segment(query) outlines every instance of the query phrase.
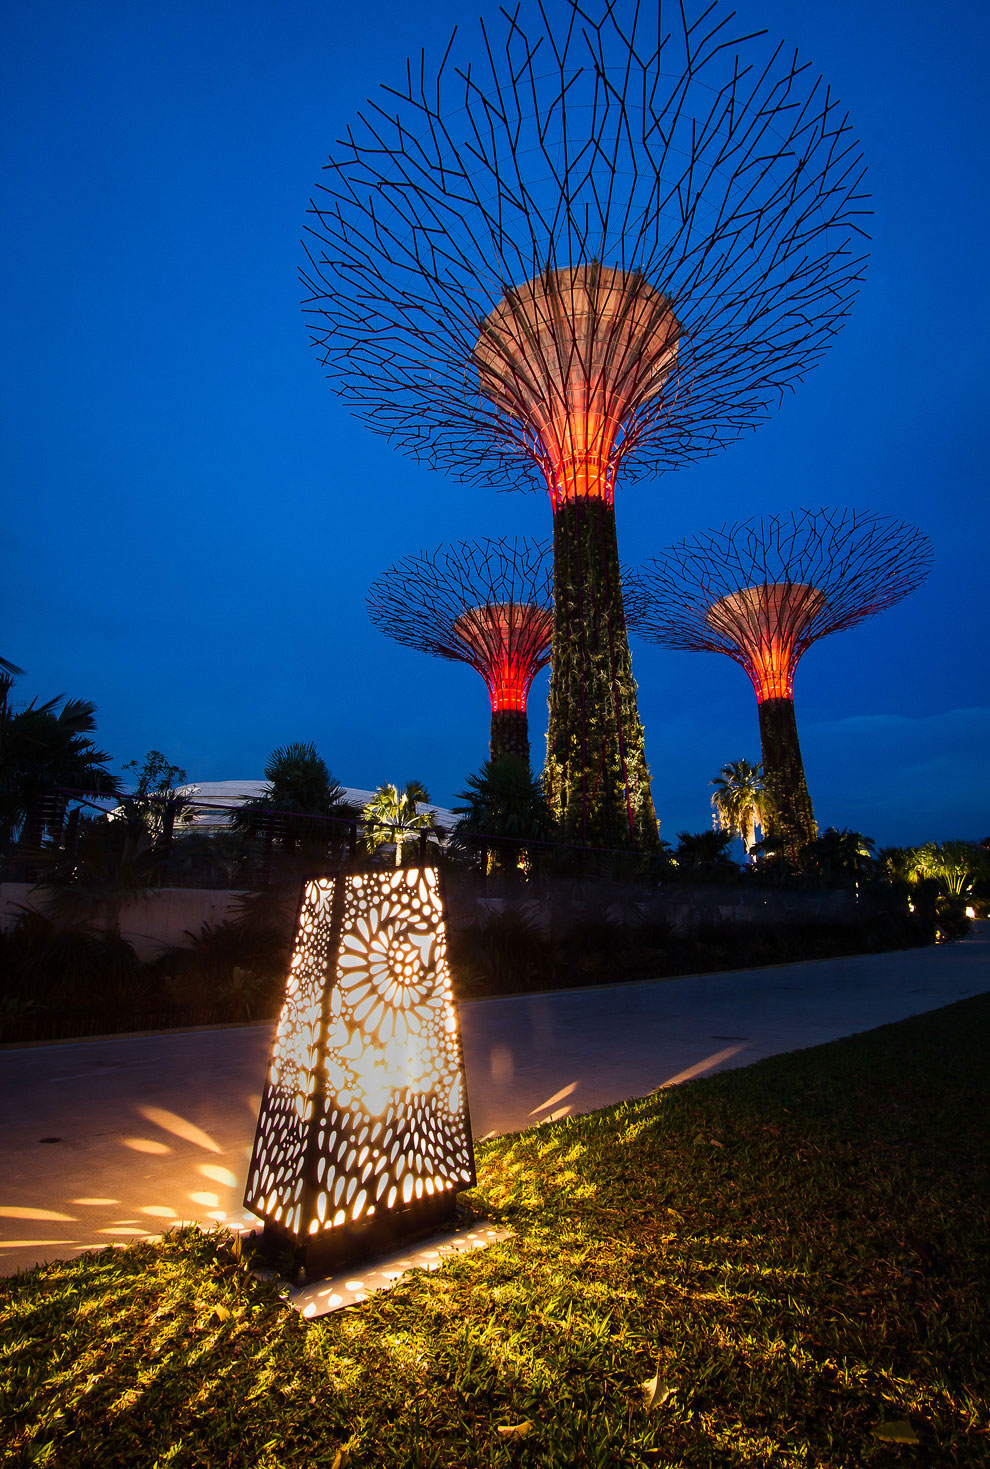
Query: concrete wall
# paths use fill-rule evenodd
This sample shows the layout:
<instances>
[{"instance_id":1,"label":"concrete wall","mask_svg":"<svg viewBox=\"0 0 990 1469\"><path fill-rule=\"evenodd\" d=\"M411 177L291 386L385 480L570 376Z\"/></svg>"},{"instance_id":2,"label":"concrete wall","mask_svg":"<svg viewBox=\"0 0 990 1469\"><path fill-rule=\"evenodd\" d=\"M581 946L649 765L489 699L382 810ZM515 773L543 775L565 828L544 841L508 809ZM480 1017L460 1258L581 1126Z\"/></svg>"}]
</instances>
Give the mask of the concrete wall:
<instances>
[{"instance_id":1,"label":"concrete wall","mask_svg":"<svg viewBox=\"0 0 990 1469\"><path fill-rule=\"evenodd\" d=\"M709 922L783 924L814 919L850 921L871 911L867 902L858 910L854 892L750 889L672 884L644 905L641 889L623 890L603 883L596 892L587 885L580 894L560 892L565 901L557 910L558 925L569 910L575 923L603 911L621 922L634 909L667 922L683 935ZM188 933L196 934L206 924L217 924L237 914L240 891L175 888L157 890L143 900L126 904L121 914L121 931L142 959L153 957L164 948L188 944ZM450 919L456 924L472 926L488 913L498 913L526 894L523 889L513 900L476 891L450 892ZM25 883L0 883L0 928L11 929L21 908L45 911L46 889ZM551 927L551 912L544 896L535 896L526 905L530 919L546 931ZM577 900L571 909L566 899Z\"/></svg>"},{"instance_id":2,"label":"concrete wall","mask_svg":"<svg viewBox=\"0 0 990 1469\"><path fill-rule=\"evenodd\" d=\"M559 886L552 918L551 905L543 895L529 896L521 887L513 897L465 891L450 893L452 922L468 926L490 914L499 914L523 901L528 919L546 932L554 923L578 922L600 915L619 923L648 919L669 923L676 932L685 935L703 925L714 923L781 926L804 921L851 922L874 911L872 900L865 898L860 906L853 890L832 889L804 890L671 883L644 901L642 888L621 889L618 885L604 882L597 886Z\"/></svg>"},{"instance_id":3,"label":"concrete wall","mask_svg":"<svg viewBox=\"0 0 990 1469\"><path fill-rule=\"evenodd\" d=\"M196 935L205 924L218 924L226 918L235 916L240 893L235 891L174 888L156 890L142 900L125 904L121 916L121 934L132 943L140 959L152 958L164 948L189 944L187 930ZM44 912L48 894L44 888L27 883L0 883L0 928L10 930L22 908Z\"/></svg>"}]
</instances>

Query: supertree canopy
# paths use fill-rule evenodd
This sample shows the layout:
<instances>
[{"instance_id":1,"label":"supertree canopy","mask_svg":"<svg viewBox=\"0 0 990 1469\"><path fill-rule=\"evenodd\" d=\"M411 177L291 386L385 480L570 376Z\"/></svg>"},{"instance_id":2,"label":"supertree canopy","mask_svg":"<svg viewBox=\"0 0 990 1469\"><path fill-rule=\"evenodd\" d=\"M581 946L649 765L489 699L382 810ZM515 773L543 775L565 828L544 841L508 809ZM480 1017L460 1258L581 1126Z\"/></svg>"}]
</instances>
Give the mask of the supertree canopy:
<instances>
[{"instance_id":1,"label":"supertree canopy","mask_svg":"<svg viewBox=\"0 0 990 1469\"><path fill-rule=\"evenodd\" d=\"M799 745L793 702L793 676L801 656L817 639L850 627L896 603L919 585L931 569L931 539L914 527L889 518L837 508L750 520L699 535L672 547L629 579L628 612L630 625L644 636L672 648L719 651L739 662L752 681L758 700L769 837L781 844L792 862L817 833Z\"/></svg>"},{"instance_id":2,"label":"supertree canopy","mask_svg":"<svg viewBox=\"0 0 990 1469\"><path fill-rule=\"evenodd\" d=\"M534 677L550 660L552 631L550 546L523 539L464 543L405 558L383 574L370 588L367 603L370 617L384 632L406 645L440 657L469 664L484 677L491 704L490 757L513 753L529 761L527 699Z\"/></svg>"},{"instance_id":3,"label":"supertree canopy","mask_svg":"<svg viewBox=\"0 0 990 1469\"><path fill-rule=\"evenodd\" d=\"M600 0L595 10L564 0L562 22L551 29L542 5L502 12L497 37L482 23L479 53L472 62L451 45L437 67L422 61L362 114L335 150L312 208L306 306L323 364L360 416L404 450L467 479L505 487L543 486L554 507L555 625L547 773L549 793L567 831L606 844L653 845L658 841L628 648L617 557L613 497L618 473L651 475L711 453L759 423L820 357L851 306L862 272L862 158L839 104L796 56L756 35L737 34L718 0L691 17L626 0Z\"/></svg>"}]
</instances>

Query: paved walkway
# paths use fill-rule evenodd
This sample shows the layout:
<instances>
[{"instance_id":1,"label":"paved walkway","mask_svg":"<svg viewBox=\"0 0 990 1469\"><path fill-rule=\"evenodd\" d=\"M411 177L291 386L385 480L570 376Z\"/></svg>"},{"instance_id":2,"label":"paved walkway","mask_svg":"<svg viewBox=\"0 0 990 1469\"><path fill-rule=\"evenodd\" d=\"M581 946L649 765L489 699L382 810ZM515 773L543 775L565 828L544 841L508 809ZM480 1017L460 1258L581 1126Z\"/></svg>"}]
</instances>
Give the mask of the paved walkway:
<instances>
[{"instance_id":1,"label":"paved walkway","mask_svg":"<svg viewBox=\"0 0 990 1469\"><path fill-rule=\"evenodd\" d=\"M0 1273L12 1273L43 1261L160 1232L180 1220L242 1220L241 1197L269 1052L271 1025L0 1049ZM509 1131L647 1093L655 1088L865 1030L990 990L990 938L980 935L951 946L728 973L468 1003L460 1009L474 1136Z\"/></svg>"}]
</instances>

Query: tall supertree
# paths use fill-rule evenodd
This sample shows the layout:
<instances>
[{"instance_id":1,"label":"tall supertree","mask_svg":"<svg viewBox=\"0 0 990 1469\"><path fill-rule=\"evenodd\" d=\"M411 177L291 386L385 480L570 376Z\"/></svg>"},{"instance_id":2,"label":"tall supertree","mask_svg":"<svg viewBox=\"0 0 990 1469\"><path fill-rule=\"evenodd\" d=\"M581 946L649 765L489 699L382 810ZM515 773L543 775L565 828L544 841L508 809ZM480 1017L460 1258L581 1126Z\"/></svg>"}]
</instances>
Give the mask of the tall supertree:
<instances>
[{"instance_id":1,"label":"tall supertree","mask_svg":"<svg viewBox=\"0 0 990 1469\"><path fill-rule=\"evenodd\" d=\"M798 863L801 848L816 837L816 827L799 745L793 699L793 679L799 660L812 643L883 611L917 588L930 569L933 544L920 530L890 518L836 508L749 520L702 534L673 546L629 579L629 621L637 632L668 647L723 652L742 666L752 681L758 701L768 837L779 842L792 862Z\"/></svg>"},{"instance_id":2,"label":"tall supertree","mask_svg":"<svg viewBox=\"0 0 990 1469\"><path fill-rule=\"evenodd\" d=\"M549 545L521 539L468 542L405 558L380 576L369 590L367 605L372 621L395 640L432 655L469 664L484 677L491 704L490 756L514 753L529 762L527 700L534 677L550 660L553 617L551 606L551 558Z\"/></svg>"},{"instance_id":3,"label":"tall supertree","mask_svg":"<svg viewBox=\"0 0 990 1469\"><path fill-rule=\"evenodd\" d=\"M420 460L499 488L541 487L549 491L554 521L554 640L546 778L554 807L571 836L606 845L654 846L658 839L630 659L618 562L613 498L618 472L652 476L711 453L762 422L821 355L846 316L861 278L862 158L840 106L804 63L760 34L738 34L719 1L666 15L635 0L564 0L562 21L551 29L540 2L500 13L498 37L482 22L478 57L465 59L452 42L436 67L422 59L363 113L337 146L314 202L305 274L312 338L330 375L362 419Z\"/></svg>"}]
</instances>

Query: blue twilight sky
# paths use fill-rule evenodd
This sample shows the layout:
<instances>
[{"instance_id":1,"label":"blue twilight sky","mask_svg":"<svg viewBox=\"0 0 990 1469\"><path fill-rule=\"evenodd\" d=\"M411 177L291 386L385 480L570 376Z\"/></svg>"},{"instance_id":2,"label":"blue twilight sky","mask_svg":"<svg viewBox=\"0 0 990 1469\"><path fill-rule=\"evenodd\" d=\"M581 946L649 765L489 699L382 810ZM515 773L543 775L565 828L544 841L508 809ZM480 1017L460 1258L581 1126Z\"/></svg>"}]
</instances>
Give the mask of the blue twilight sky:
<instances>
[{"instance_id":1,"label":"blue twilight sky","mask_svg":"<svg viewBox=\"0 0 990 1469\"><path fill-rule=\"evenodd\" d=\"M308 0L175 0L163 7L118 0L7 0L0 53L6 155L2 270L8 305L2 368L6 413L0 653L25 667L22 697L65 692L97 701L101 742L121 763L157 746L196 779L256 778L275 744L313 739L341 781L360 788L417 775L445 805L487 753L487 705L482 681L466 667L429 660L382 637L367 621L362 600L369 582L397 557L456 538L550 531L549 505L541 497L468 488L405 459L351 418L322 379L300 312L296 274L307 201L326 155L359 105L424 45L435 56L464 10L452 0L338 8ZM737 0L742 24L787 36L847 104L868 158L874 203L872 266L853 315L826 358L768 425L718 457L618 494L620 553L634 563L684 535L748 514L833 503L898 515L933 535L937 566L920 591L883 616L812 647L798 673L795 700L818 821L861 828L885 845L990 832L986 446L988 204L984 173L990 9L978 0ZM709 781L726 759L759 757L755 701L743 671L719 655L674 653L632 644L663 836L709 824ZM545 734L545 674L529 703L535 757Z\"/></svg>"}]
</instances>

